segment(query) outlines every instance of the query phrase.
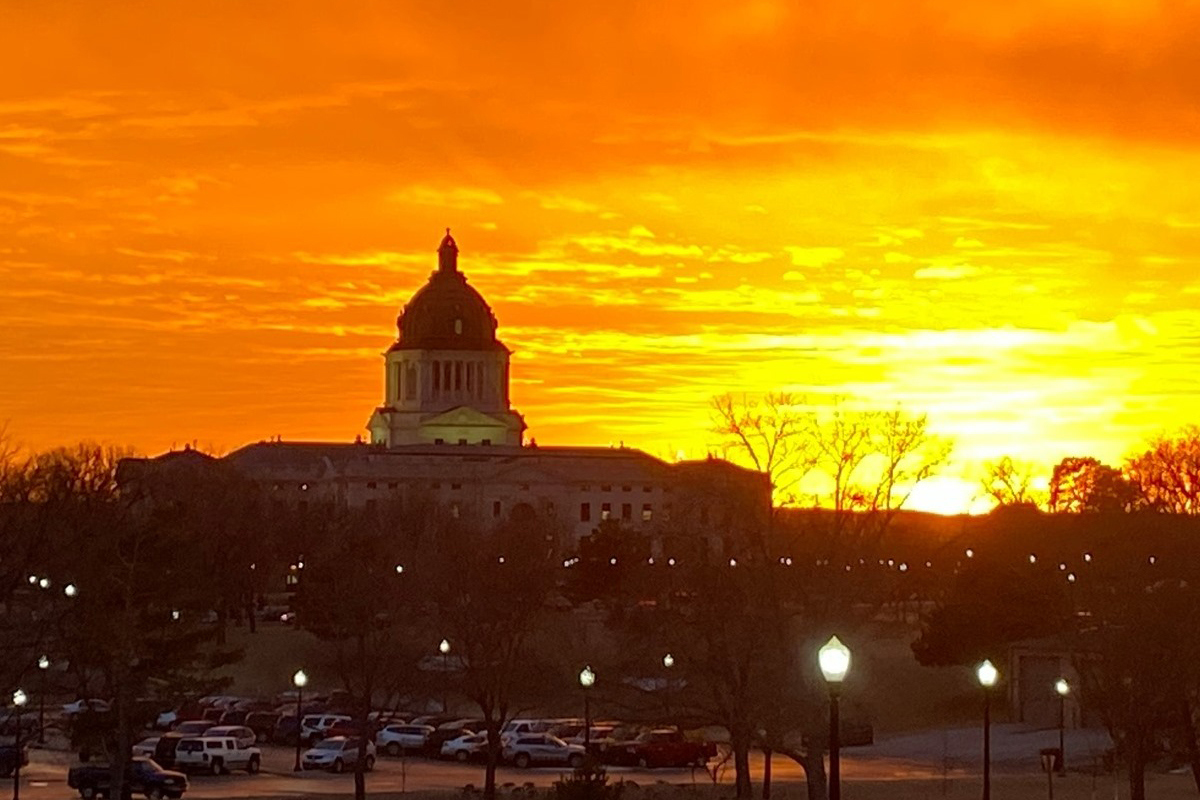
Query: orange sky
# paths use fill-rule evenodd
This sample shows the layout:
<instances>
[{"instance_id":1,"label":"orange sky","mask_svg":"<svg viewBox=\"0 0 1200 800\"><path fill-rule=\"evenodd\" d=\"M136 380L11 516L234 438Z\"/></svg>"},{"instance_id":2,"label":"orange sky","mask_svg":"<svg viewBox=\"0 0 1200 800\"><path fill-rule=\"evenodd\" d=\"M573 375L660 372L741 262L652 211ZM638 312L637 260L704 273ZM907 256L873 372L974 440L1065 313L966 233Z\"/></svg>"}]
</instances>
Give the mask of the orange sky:
<instances>
[{"instance_id":1,"label":"orange sky","mask_svg":"<svg viewBox=\"0 0 1200 800\"><path fill-rule=\"evenodd\" d=\"M995 2L848 3L844 0L657 3L4 3L0 29L0 422L31 448L94 438L153 452L193 439L227 449L268 436L352 440L381 396L382 360L399 307L432 271L442 227L454 227L464 271L492 303L514 356L514 399L540 443L632 444L658 454L706 452L707 398L725 391L781 388L923 410L958 446L942 484L916 504L945 510L969 501L980 462L1006 454L1043 463L1086 453L1116 462L1149 434L1196 419L1200 339L1200 5L1186 2Z\"/></svg>"}]
</instances>

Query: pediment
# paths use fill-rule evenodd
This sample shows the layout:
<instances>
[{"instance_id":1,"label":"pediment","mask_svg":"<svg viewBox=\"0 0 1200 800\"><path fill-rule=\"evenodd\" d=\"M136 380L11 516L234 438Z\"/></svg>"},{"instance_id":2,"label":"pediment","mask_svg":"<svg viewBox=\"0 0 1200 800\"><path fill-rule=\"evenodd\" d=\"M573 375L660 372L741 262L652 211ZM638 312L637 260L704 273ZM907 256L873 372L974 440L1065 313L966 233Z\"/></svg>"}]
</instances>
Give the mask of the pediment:
<instances>
[{"instance_id":1,"label":"pediment","mask_svg":"<svg viewBox=\"0 0 1200 800\"><path fill-rule=\"evenodd\" d=\"M420 423L422 427L431 426L453 426L460 427L464 426L495 427L507 427L503 420L484 413L468 406L460 406L423 419Z\"/></svg>"}]
</instances>

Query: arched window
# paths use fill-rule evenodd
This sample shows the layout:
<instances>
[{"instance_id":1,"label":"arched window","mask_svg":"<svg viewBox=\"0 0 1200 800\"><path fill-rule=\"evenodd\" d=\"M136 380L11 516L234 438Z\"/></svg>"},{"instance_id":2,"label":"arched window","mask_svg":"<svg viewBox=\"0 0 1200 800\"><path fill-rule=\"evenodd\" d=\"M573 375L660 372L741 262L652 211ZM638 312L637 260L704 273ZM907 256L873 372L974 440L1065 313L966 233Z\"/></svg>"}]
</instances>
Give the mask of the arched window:
<instances>
[{"instance_id":1,"label":"arched window","mask_svg":"<svg viewBox=\"0 0 1200 800\"><path fill-rule=\"evenodd\" d=\"M415 399L417 392L417 369L415 364L409 363L406 370L407 374L405 381L405 397L410 400Z\"/></svg>"},{"instance_id":2,"label":"arched window","mask_svg":"<svg viewBox=\"0 0 1200 800\"><path fill-rule=\"evenodd\" d=\"M454 320L454 330L455 334L462 334L463 328L462 319L459 318Z\"/></svg>"}]
</instances>

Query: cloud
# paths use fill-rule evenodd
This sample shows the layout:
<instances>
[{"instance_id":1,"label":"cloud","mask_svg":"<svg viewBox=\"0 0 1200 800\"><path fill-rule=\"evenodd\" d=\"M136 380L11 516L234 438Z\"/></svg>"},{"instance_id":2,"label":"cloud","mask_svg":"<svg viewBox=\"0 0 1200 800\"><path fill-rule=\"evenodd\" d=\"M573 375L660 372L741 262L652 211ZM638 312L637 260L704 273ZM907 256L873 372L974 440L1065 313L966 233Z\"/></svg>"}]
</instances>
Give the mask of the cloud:
<instances>
[{"instance_id":1,"label":"cloud","mask_svg":"<svg viewBox=\"0 0 1200 800\"><path fill-rule=\"evenodd\" d=\"M808 247L788 246L783 249L790 255L792 263L797 266L810 267L821 267L839 260L845 255L845 251L836 247Z\"/></svg>"},{"instance_id":2,"label":"cloud","mask_svg":"<svg viewBox=\"0 0 1200 800\"><path fill-rule=\"evenodd\" d=\"M415 185L391 193L388 198L392 203L403 205L439 206L459 210L476 210L485 206L498 205L504 202L501 196L490 189L457 187L449 189L438 189L427 186Z\"/></svg>"}]
</instances>

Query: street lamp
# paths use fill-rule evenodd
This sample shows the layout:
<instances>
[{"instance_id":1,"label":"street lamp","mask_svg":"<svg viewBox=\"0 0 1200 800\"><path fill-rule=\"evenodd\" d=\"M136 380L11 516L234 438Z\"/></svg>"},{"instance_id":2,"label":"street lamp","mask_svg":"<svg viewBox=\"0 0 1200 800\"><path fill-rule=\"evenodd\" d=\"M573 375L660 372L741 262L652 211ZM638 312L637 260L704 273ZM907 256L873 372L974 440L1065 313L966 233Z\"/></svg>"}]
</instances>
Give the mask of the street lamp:
<instances>
[{"instance_id":1,"label":"street lamp","mask_svg":"<svg viewBox=\"0 0 1200 800\"><path fill-rule=\"evenodd\" d=\"M296 721L296 741L294 771L298 772L301 771L301 752L302 726L302 695L303 689L308 681L308 677L304 670L302 669L296 671L293 676L293 683L297 690Z\"/></svg>"},{"instance_id":2,"label":"street lamp","mask_svg":"<svg viewBox=\"0 0 1200 800\"><path fill-rule=\"evenodd\" d=\"M47 655L43 655L39 657L37 664L40 674L39 705L38 728L38 744L45 744L44 729L44 719L46 684L46 676L51 663Z\"/></svg>"},{"instance_id":3,"label":"street lamp","mask_svg":"<svg viewBox=\"0 0 1200 800\"><path fill-rule=\"evenodd\" d=\"M999 674L995 666L988 660L984 660L977 668L976 672L977 678L983 690L984 696L983 743L984 756L983 769L983 800L990 800L990 726L991 692L997 681Z\"/></svg>"},{"instance_id":4,"label":"street lamp","mask_svg":"<svg viewBox=\"0 0 1200 800\"><path fill-rule=\"evenodd\" d=\"M442 675L443 687L442 710L443 714L447 713L448 707L447 693L448 672L448 656L451 650L451 646L447 638L443 638L437 647L442 656Z\"/></svg>"},{"instance_id":5,"label":"street lamp","mask_svg":"<svg viewBox=\"0 0 1200 800\"><path fill-rule=\"evenodd\" d=\"M839 699L841 687L850 665L851 657L850 651L835 635L818 651L819 666L829 688L830 702L829 765L829 800L841 800L840 776L840 736Z\"/></svg>"},{"instance_id":6,"label":"street lamp","mask_svg":"<svg viewBox=\"0 0 1200 800\"><path fill-rule=\"evenodd\" d=\"M591 726L590 705L590 689L594 684L596 679L596 675L590 666L585 666L579 674L579 682L583 690L584 698L584 710L585 714L584 721L585 725L584 734L584 741L585 755L588 754L590 747L590 730Z\"/></svg>"},{"instance_id":7,"label":"street lamp","mask_svg":"<svg viewBox=\"0 0 1200 800\"><path fill-rule=\"evenodd\" d=\"M671 678L669 674L675 663L675 659L671 653L666 653L662 659L662 664L667 673L664 685L666 714L669 720L671 713Z\"/></svg>"},{"instance_id":8,"label":"street lamp","mask_svg":"<svg viewBox=\"0 0 1200 800\"><path fill-rule=\"evenodd\" d=\"M19 688L12 694L12 703L16 708L17 714L15 738L14 742L15 756L13 775L13 800L19 800L20 772L22 757L22 745L21 738L23 723L23 710L27 702L27 694Z\"/></svg>"},{"instance_id":9,"label":"street lamp","mask_svg":"<svg viewBox=\"0 0 1200 800\"><path fill-rule=\"evenodd\" d=\"M1055 690L1059 698L1059 713L1058 717L1059 737L1059 775L1065 775L1065 706L1067 697L1070 692L1070 686L1068 682L1065 678L1059 678L1055 683Z\"/></svg>"},{"instance_id":10,"label":"street lamp","mask_svg":"<svg viewBox=\"0 0 1200 800\"><path fill-rule=\"evenodd\" d=\"M77 587L73 584L67 584L64 588L64 593L68 598L72 598L76 596L77 592Z\"/></svg>"}]
</instances>

